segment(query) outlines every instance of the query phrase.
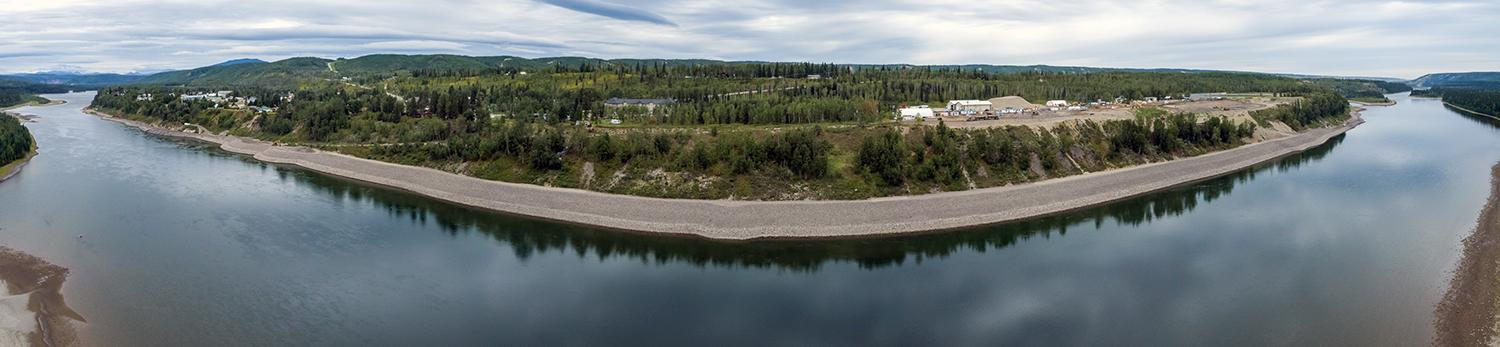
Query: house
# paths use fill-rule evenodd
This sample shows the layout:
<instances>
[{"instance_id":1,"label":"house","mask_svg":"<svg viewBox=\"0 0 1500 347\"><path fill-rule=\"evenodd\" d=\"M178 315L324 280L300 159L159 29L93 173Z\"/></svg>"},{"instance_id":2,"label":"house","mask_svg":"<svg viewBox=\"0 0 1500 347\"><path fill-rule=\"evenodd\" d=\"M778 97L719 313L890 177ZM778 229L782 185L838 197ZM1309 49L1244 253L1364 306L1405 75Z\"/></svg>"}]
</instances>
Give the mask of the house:
<instances>
[{"instance_id":1,"label":"house","mask_svg":"<svg viewBox=\"0 0 1500 347\"><path fill-rule=\"evenodd\" d=\"M1065 100L1050 100L1045 103L1046 106L1050 108L1065 107L1070 104Z\"/></svg>"},{"instance_id":2,"label":"house","mask_svg":"<svg viewBox=\"0 0 1500 347\"><path fill-rule=\"evenodd\" d=\"M646 109L648 113L655 113L657 107L669 105L675 103L674 99L667 98L663 99L642 99L620 98L611 98L605 101L605 106L611 108L638 107L642 107Z\"/></svg>"},{"instance_id":3,"label":"house","mask_svg":"<svg viewBox=\"0 0 1500 347\"><path fill-rule=\"evenodd\" d=\"M144 93L146 94L141 94L136 96L136 101L150 101L154 100L154 99L153 95L149 93Z\"/></svg>"},{"instance_id":4,"label":"house","mask_svg":"<svg viewBox=\"0 0 1500 347\"><path fill-rule=\"evenodd\" d=\"M983 114L991 111L993 104L992 102L984 100L953 100L948 103L947 109L950 111L950 114L965 115L970 115Z\"/></svg>"},{"instance_id":5,"label":"house","mask_svg":"<svg viewBox=\"0 0 1500 347\"><path fill-rule=\"evenodd\" d=\"M926 105L918 105L918 106L899 108L898 113L899 118L906 120L929 118L934 118L935 114L933 109Z\"/></svg>"},{"instance_id":6,"label":"house","mask_svg":"<svg viewBox=\"0 0 1500 347\"><path fill-rule=\"evenodd\" d=\"M820 79L823 77L819 74L810 74L806 76L807 79L814 80Z\"/></svg>"}]
</instances>

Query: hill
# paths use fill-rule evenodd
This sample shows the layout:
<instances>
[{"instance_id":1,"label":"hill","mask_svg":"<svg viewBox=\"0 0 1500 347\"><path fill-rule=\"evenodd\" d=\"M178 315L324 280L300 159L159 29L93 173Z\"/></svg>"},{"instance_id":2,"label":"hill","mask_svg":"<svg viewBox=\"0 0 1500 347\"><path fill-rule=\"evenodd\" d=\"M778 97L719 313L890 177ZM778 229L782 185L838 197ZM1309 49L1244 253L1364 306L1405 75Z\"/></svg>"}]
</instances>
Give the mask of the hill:
<instances>
[{"instance_id":1,"label":"hill","mask_svg":"<svg viewBox=\"0 0 1500 347\"><path fill-rule=\"evenodd\" d=\"M205 87L220 86L250 86L287 87L312 82L341 78L364 79L416 74L458 74L473 75L494 73L535 72L554 70L582 70L639 67L662 68L784 65L789 66L832 66L856 70L888 70L923 69L1002 74L1031 73L1072 74L1118 72L1203 73L1232 71L1168 68L1116 68L1073 66L1031 65L954 64L944 65L886 64L827 64L750 61L730 61L703 59L606 59L582 57L558 57L528 58L513 56L466 56L441 54L423 55L373 54L354 58L327 59L312 57L301 57L272 62L255 59L237 59L189 70L170 71L147 75L137 74L98 74L63 72L19 74L0 76L34 83L67 85L88 89L121 84L150 84ZM1271 74L1302 79L1318 79L1330 77ZM1367 78L1385 82L1398 81L1394 79ZM793 71L807 71L807 68L794 68ZM786 77L805 77L787 73Z\"/></svg>"},{"instance_id":2,"label":"hill","mask_svg":"<svg viewBox=\"0 0 1500 347\"><path fill-rule=\"evenodd\" d=\"M266 61L258 59L248 58L242 58L240 59L234 59L212 65L210 66L226 66L242 64L251 63L266 63Z\"/></svg>"},{"instance_id":3,"label":"hill","mask_svg":"<svg viewBox=\"0 0 1500 347\"><path fill-rule=\"evenodd\" d=\"M1463 73L1438 73L1425 75L1414 80L1410 84L1415 88L1500 88L1500 72L1467 72Z\"/></svg>"},{"instance_id":4,"label":"hill","mask_svg":"<svg viewBox=\"0 0 1500 347\"><path fill-rule=\"evenodd\" d=\"M410 55L376 54L353 58L325 59L308 57L269 62L254 60L239 60L191 70L164 72L134 81L136 83L194 86L245 86L250 85L280 87L292 86L302 83L345 77L356 79L418 74L476 74L601 69L639 67L663 68L740 66L747 67L775 64L811 66L833 66L857 70L875 69L880 70L924 69L1003 74L1028 73L1080 73L1130 72L1205 73L1221 71L1190 69L1158 68L1115 68L1039 65L1000 65L978 64L952 65L872 64L827 64L748 61L730 61L699 59L605 59L581 57L562 57L528 58L513 56ZM792 74L785 77L804 77Z\"/></svg>"},{"instance_id":5,"label":"hill","mask_svg":"<svg viewBox=\"0 0 1500 347\"><path fill-rule=\"evenodd\" d=\"M247 61L226 65L222 64L187 70L166 72L150 75L134 83L192 86L253 86L286 87L294 86L300 83L332 78L333 74L328 67L330 60L310 57L288 58L275 62Z\"/></svg>"}]
</instances>

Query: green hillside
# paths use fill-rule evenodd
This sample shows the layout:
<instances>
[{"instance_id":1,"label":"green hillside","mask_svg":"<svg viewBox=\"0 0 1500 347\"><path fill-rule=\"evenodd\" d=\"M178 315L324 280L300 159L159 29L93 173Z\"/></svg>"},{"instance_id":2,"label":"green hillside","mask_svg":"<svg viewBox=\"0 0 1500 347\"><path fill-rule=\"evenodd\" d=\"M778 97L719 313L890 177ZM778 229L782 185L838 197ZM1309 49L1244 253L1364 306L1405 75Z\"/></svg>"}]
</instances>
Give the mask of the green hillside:
<instances>
[{"instance_id":1,"label":"green hillside","mask_svg":"<svg viewBox=\"0 0 1500 347\"><path fill-rule=\"evenodd\" d=\"M1033 65L1024 66L979 64L959 65L857 64L779 63L755 61L726 61L702 59L604 59L581 57L526 58L511 56L409 55L377 54L352 58L328 59L305 57L272 62L247 61L235 64L210 66L189 70L166 72L139 78L133 83L190 86L245 86L290 87L298 84L346 77L352 79L377 79L395 76L428 75L477 75L521 72L576 71L637 68L709 68L736 67L750 69L766 66L813 66L836 67L848 70L899 70L916 69L995 74L1036 73L1064 74L1118 72L1208 73L1212 70L1108 68L1065 66ZM787 75L782 77L802 77L806 75Z\"/></svg>"}]
</instances>

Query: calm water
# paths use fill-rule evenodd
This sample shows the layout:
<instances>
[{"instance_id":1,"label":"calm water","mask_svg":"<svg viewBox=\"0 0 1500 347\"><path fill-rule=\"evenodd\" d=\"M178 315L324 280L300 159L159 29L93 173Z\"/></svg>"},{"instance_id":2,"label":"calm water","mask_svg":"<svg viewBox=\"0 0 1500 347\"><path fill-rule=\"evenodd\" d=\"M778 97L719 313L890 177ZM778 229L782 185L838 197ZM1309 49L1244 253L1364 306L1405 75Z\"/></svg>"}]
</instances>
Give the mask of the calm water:
<instances>
[{"instance_id":1,"label":"calm water","mask_svg":"<svg viewBox=\"0 0 1500 347\"><path fill-rule=\"evenodd\" d=\"M43 117L31 125L43 152L15 179L0 184L0 242L73 269L64 294L73 308L89 318L81 333L91 345L338 345L663 344L1094 345L1421 345L1429 340L1431 312L1488 192L1489 167L1500 160L1500 129L1493 123L1445 110L1438 102L1395 97L1401 105L1367 111L1368 123L1318 150L1230 177L1060 217L948 234L892 239L807 243L786 242L734 244L629 235L481 212L289 168L266 165L197 144L155 137L77 112L93 94L68 94L66 105L20 110Z\"/></svg>"}]
</instances>

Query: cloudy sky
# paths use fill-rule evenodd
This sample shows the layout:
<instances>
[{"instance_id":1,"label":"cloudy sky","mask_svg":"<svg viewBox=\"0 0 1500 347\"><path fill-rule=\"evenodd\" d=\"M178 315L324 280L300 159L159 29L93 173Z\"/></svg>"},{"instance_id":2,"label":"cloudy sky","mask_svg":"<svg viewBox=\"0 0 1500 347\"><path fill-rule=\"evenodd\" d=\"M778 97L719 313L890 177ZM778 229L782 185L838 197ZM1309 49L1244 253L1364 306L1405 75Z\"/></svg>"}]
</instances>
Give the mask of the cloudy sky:
<instances>
[{"instance_id":1,"label":"cloudy sky","mask_svg":"<svg viewBox=\"0 0 1500 347\"><path fill-rule=\"evenodd\" d=\"M813 0L431 0L416 1L352 0L186 1L0 0L0 72L71 70L122 72L190 68L236 58L280 59L295 56L350 57L373 53L439 53L482 55L690 58L858 63L1070 65L1121 67L1171 67L1414 78L1427 72L1500 70L1500 1L1268 0L1002 0L998 1L880 0L837 2Z\"/></svg>"}]
</instances>

